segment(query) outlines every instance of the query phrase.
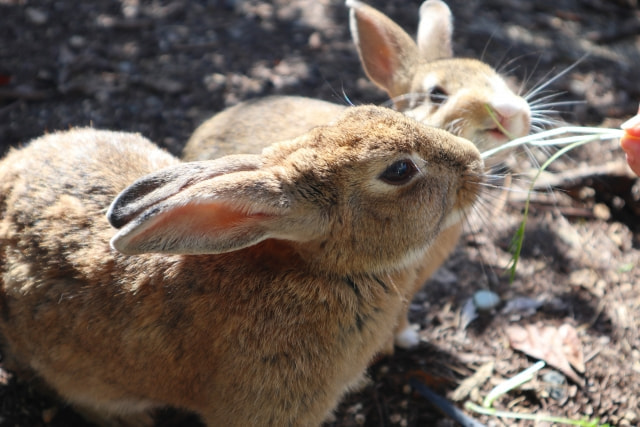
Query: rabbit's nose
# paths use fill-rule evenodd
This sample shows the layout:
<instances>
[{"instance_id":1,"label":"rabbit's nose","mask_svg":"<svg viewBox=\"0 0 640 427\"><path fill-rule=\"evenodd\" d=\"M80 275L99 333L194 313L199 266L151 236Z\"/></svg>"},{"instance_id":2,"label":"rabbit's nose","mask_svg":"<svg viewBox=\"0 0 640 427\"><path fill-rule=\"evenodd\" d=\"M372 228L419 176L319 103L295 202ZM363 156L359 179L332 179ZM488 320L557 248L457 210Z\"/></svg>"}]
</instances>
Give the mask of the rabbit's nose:
<instances>
[{"instance_id":1,"label":"rabbit's nose","mask_svg":"<svg viewBox=\"0 0 640 427\"><path fill-rule=\"evenodd\" d=\"M517 116L523 116L530 117L530 109L528 103L522 98L515 96L499 96L491 100L490 106L497 114L503 118L511 118Z\"/></svg>"},{"instance_id":2,"label":"rabbit's nose","mask_svg":"<svg viewBox=\"0 0 640 427\"><path fill-rule=\"evenodd\" d=\"M494 98L489 104L489 106L497 116L493 119L508 133L511 138L515 138L524 136L529 132L530 119L531 115L529 106L525 100L519 97L508 97L507 96Z\"/></svg>"}]
</instances>

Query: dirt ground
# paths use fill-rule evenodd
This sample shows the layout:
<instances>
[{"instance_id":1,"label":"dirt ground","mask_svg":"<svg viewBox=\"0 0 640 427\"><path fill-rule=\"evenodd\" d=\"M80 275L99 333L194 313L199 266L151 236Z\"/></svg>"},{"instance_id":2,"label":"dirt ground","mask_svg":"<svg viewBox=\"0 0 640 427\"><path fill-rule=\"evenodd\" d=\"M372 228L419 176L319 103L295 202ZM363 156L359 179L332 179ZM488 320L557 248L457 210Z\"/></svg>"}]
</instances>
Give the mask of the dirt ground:
<instances>
[{"instance_id":1,"label":"dirt ground","mask_svg":"<svg viewBox=\"0 0 640 427\"><path fill-rule=\"evenodd\" d=\"M451 258L411 303L411 315L424 341L417 350L400 351L372 366L370 385L347 397L327 426L444 426L455 425L408 385L414 376L461 407L467 399L479 403L492 387L537 361L512 347L506 332L515 325L556 330L567 324L577 332L576 346L584 356L584 373L570 379L561 374L557 385L549 384L555 370L546 366L532 382L497 399L495 408L525 413L545 413L623 426L640 424L640 189L640 181L629 174L616 141L589 144L555 162L542 180L556 189L547 195L544 184L532 200L521 259L512 284L504 271L510 260L509 243L523 217L525 193L498 191L487 194L480 219L474 222ZM240 101L269 94L297 94L343 103L343 93L354 103L383 103L386 96L365 78L349 36L345 4L332 0L260 0L60 1L0 0L0 153L49 131L84 126L140 132L177 155L192 131L206 117ZM559 118L576 125L616 127L636 112L640 95L640 16L637 0L447 0L455 16L454 50L458 56L481 58L529 90L580 61L574 68L550 84L541 96L555 92L557 101L579 102L555 107ZM40 394L31 386L0 370L0 426L86 426L67 406ZM411 33L415 32L419 1L370 1ZM503 301L496 309L470 320L462 308L478 289L492 289ZM527 187L531 179L529 159L523 153L507 162L515 185ZM194 418L170 410L159 415L159 425L199 425ZM458 394L456 387L491 362L494 368L467 393ZM487 425L548 425L486 416L466 412ZM539 302L534 310L508 310L518 296Z\"/></svg>"}]
</instances>

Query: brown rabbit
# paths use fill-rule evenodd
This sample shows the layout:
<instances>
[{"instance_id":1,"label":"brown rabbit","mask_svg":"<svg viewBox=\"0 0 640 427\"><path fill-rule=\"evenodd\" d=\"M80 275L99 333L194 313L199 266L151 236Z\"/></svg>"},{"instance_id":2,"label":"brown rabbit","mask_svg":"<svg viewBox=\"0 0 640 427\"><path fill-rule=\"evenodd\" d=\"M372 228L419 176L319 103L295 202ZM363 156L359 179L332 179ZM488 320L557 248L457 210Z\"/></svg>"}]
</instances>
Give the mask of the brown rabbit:
<instances>
[{"instance_id":1,"label":"brown rabbit","mask_svg":"<svg viewBox=\"0 0 640 427\"><path fill-rule=\"evenodd\" d=\"M211 161L182 163L138 135L85 129L45 135L19 150L12 150L0 164L0 332L3 354L10 367L33 371L64 398L100 425L142 425L148 410L168 405L197 412L208 426L302 426L320 424L385 343L403 307L406 283L391 278L423 256L440 230L471 207L479 191L484 165L474 144L441 130L427 127L399 113L379 107L355 107L346 110L333 126L321 126L294 140L274 144L259 155L234 155Z\"/></svg>"},{"instance_id":2,"label":"brown rabbit","mask_svg":"<svg viewBox=\"0 0 640 427\"><path fill-rule=\"evenodd\" d=\"M387 92L399 110L423 123L448 130L475 143L481 151L503 144L509 139L526 135L529 131L531 115L527 102L509 89L503 78L485 63L472 59L452 58L452 15L446 4L438 0L428 0L421 5L417 43L403 30L385 15L364 3L348 0L346 4L350 7L351 31L365 71L372 81ZM315 126L330 123L347 107L327 102L303 97L286 96L274 96L261 99L250 100L223 111L205 122L195 131L184 148L183 159L188 161L211 159L232 153L258 153L266 146L280 139L298 136ZM462 231L462 225L459 220L444 230L425 257L416 276L406 275L416 281L410 287L409 300L448 257L455 247ZM419 335L409 324L404 312L398 322L395 343L401 347L409 348L419 344Z\"/></svg>"}]
</instances>

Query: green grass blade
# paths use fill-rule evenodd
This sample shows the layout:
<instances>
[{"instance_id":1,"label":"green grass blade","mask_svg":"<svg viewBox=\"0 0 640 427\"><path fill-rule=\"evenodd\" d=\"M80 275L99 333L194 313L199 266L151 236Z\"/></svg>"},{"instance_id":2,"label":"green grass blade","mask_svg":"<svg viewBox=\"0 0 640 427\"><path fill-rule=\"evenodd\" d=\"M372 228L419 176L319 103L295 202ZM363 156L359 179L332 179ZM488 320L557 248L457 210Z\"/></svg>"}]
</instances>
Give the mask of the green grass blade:
<instances>
[{"instance_id":1,"label":"green grass blade","mask_svg":"<svg viewBox=\"0 0 640 427\"><path fill-rule=\"evenodd\" d=\"M535 183L543 171L553 162L566 153L578 147L586 144L595 140L601 140L600 135L588 135L582 140L574 142L562 148L552 155L538 170L529 188L525 204L523 215L523 219L510 244L510 250L512 254L511 264L508 267L510 280L510 284L515 280L516 268L519 261L523 244L526 225L528 217L531 195L534 189Z\"/></svg>"}]
</instances>

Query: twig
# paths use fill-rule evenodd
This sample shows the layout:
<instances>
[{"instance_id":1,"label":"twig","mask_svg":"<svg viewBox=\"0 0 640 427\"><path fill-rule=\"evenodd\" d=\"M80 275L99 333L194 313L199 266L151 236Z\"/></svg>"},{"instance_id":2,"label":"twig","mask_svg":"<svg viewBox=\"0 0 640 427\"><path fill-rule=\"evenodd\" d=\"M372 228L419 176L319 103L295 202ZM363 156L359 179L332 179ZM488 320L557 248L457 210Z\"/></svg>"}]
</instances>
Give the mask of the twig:
<instances>
[{"instance_id":1,"label":"twig","mask_svg":"<svg viewBox=\"0 0 640 427\"><path fill-rule=\"evenodd\" d=\"M424 397L426 398L434 405L453 420L464 427L485 427L485 425L470 417L447 400L436 393L418 379L414 377L410 379L410 385Z\"/></svg>"}]
</instances>

